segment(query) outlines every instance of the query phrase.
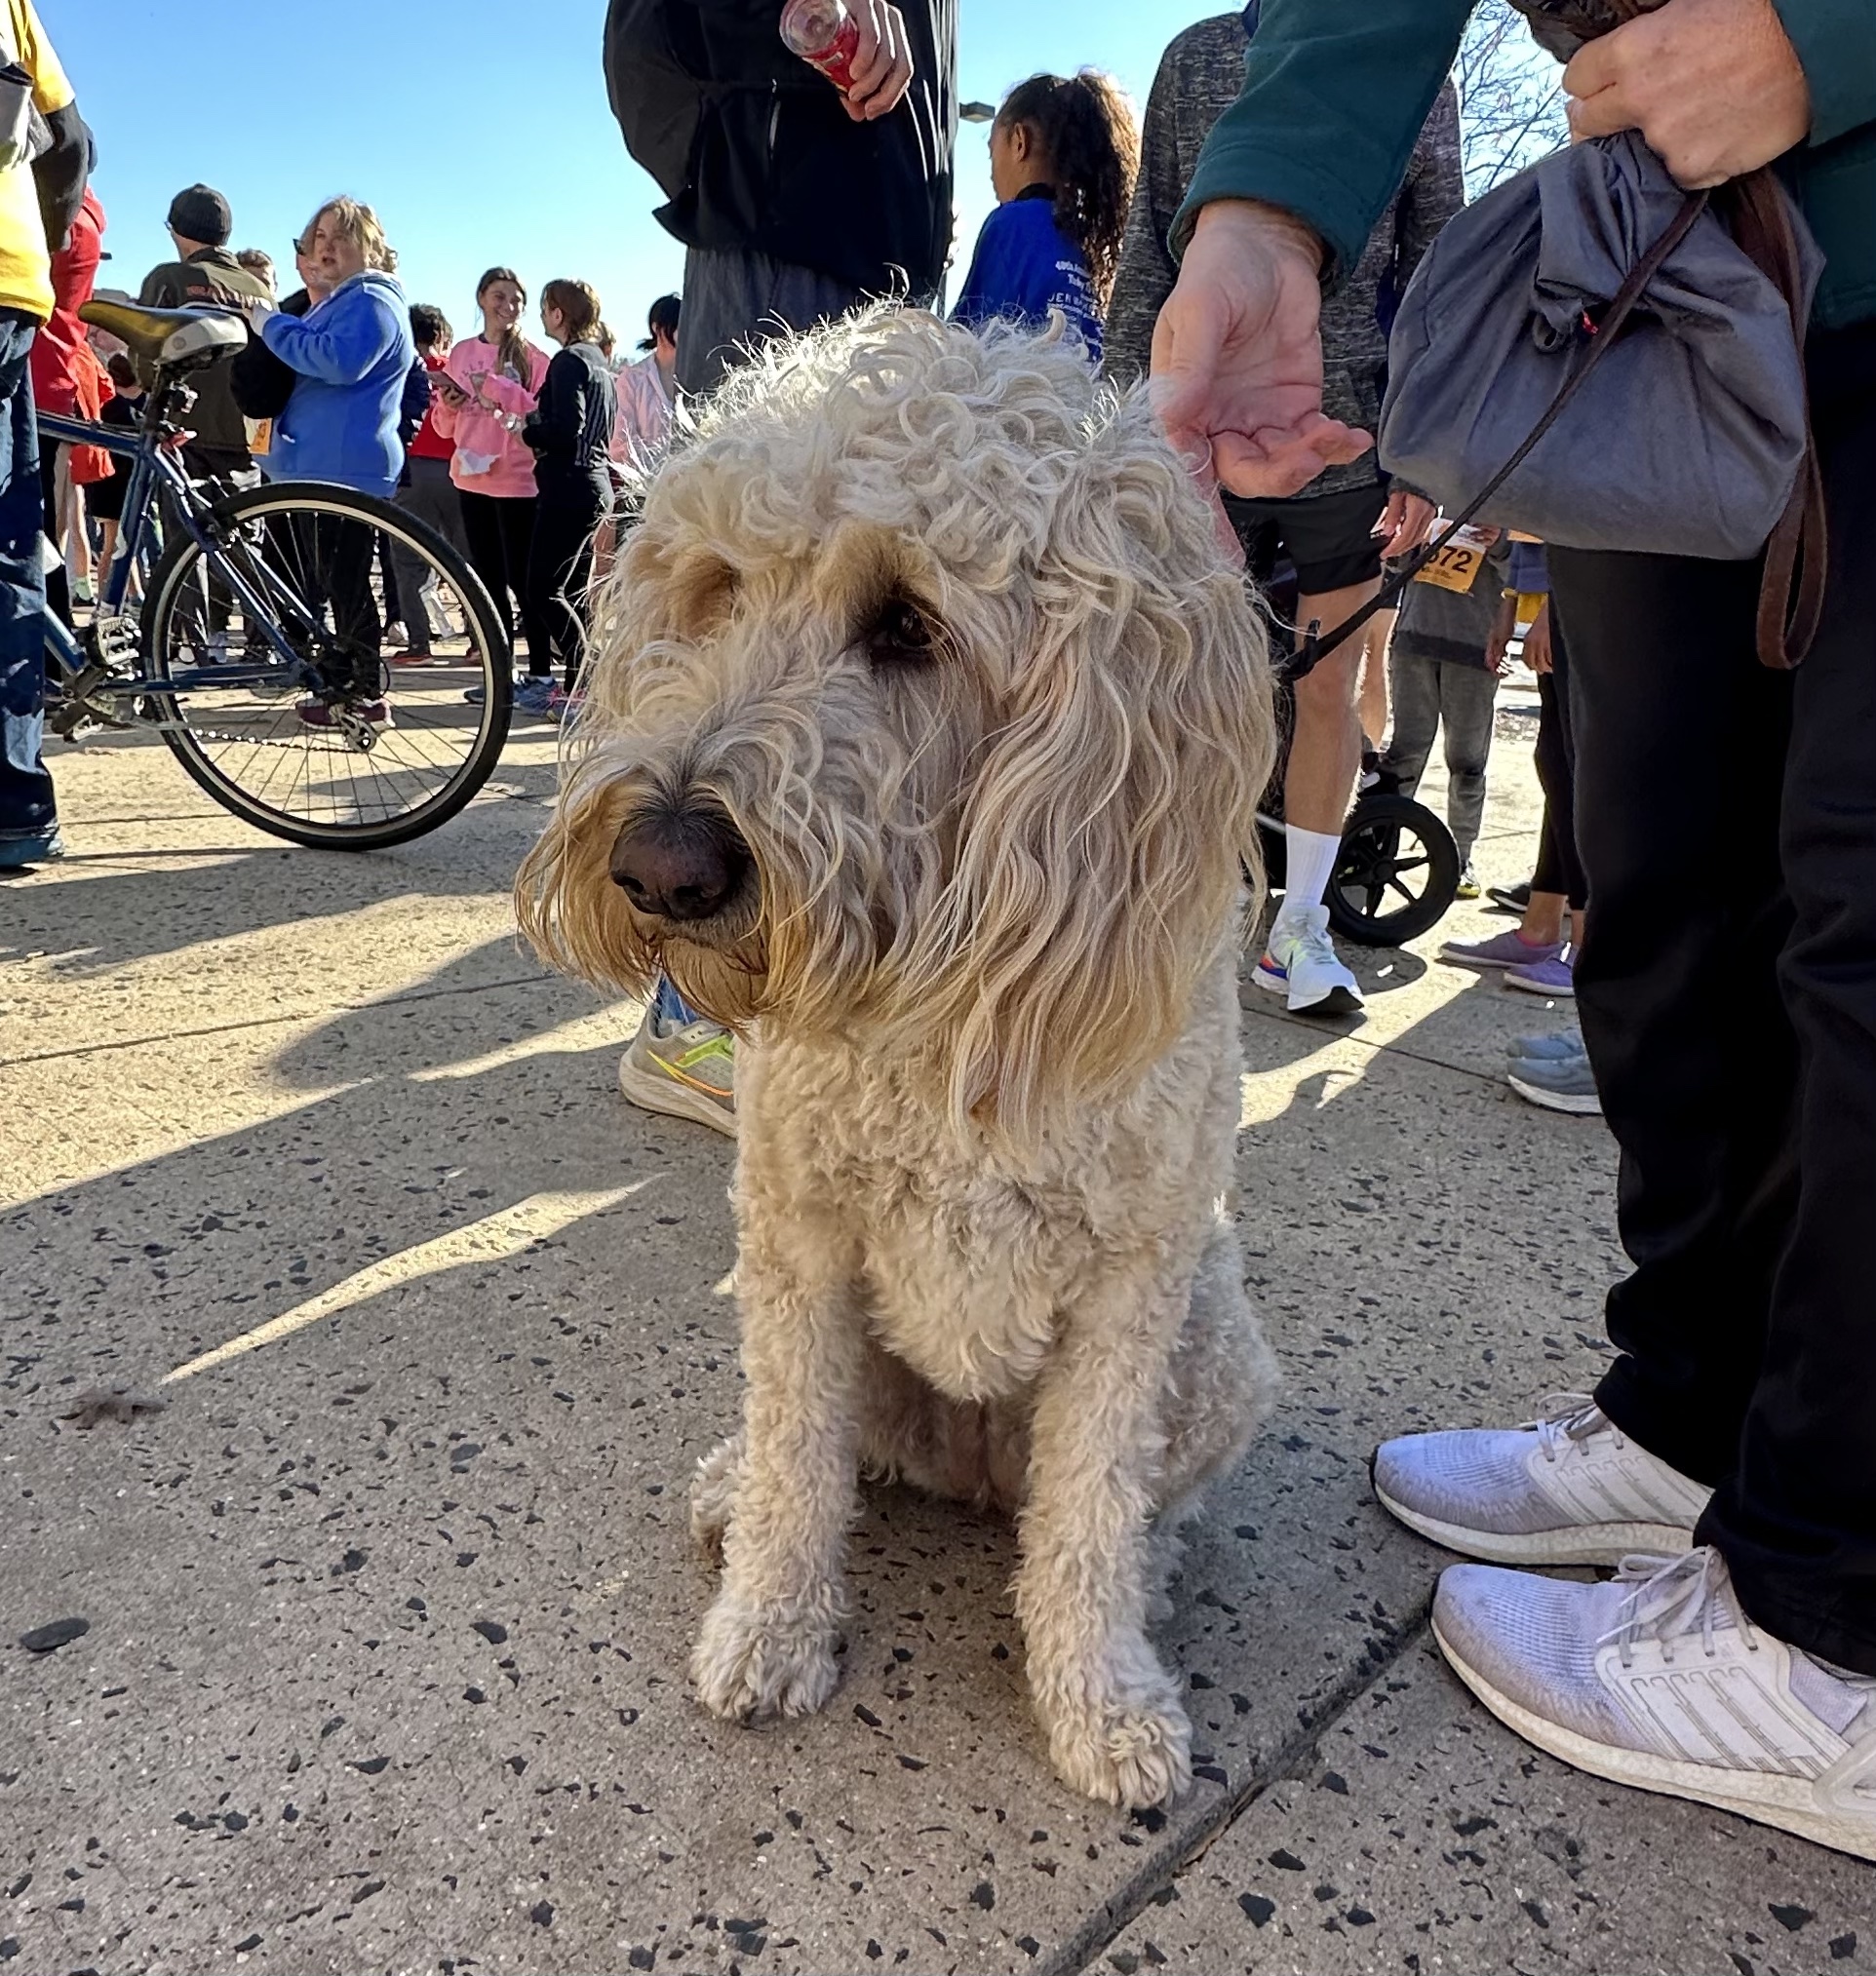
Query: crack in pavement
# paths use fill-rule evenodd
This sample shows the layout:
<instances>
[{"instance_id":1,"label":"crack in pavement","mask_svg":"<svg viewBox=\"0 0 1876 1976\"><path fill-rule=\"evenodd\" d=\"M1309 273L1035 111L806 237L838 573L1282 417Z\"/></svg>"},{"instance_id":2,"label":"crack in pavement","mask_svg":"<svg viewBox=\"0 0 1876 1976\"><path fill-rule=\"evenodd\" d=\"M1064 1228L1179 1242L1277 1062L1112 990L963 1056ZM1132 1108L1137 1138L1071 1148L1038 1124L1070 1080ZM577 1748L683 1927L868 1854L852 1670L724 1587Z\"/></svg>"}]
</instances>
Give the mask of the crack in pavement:
<instances>
[{"instance_id":1,"label":"crack in pavement","mask_svg":"<svg viewBox=\"0 0 1876 1976\"><path fill-rule=\"evenodd\" d=\"M1341 1041L1357 1044L1377 1054L1393 1054L1410 1061L1462 1075L1494 1088L1501 1083L1501 1073L1484 1071L1414 1049L1399 1039L1369 1037L1356 1030L1343 1030L1281 1011L1240 1004L1241 1012L1245 1017L1285 1026L1322 1037L1324 1042Z\"/></svg>"},{"instance_id":2,"label":"crack in pavement","mask_svg":"<svg viewBox=\"0 0 1876 1976\"><path fill-rule=\"evenodd\" d=\"M1177 1851L1155 1855L1126 1886L1093 1913L1048 1962L1037 1964L1038 1976L1075 1976L1089 1968L1161 1892L1191 1867L1272 1786L1306 1775L1323 1740L1335 1724L1419 1646L1430 1627L1431 1589L1403 1619L1386 1657L1377 1666L1364 1664L1331 1690L1321 1714L1277 1747L1270 1760L1235 1796L1221 1796L1185 1836Z\"/></svg>"},{"instance_id":3,"label":"crack in pavement","mask_svg":"<svg viewBox=\"0 0 1876 1976\"><path fill-rule=\"evenodd\" d=\"M250 1018L218 1025L148 1032L0 1059L2 1070L164 1042L179 1041L311 1021L508 988L542 986L560 979L544 970L526 975L453 987L407 991L366 1001L326 1004L300 1012Z\"/></svg>"}]
</instances>

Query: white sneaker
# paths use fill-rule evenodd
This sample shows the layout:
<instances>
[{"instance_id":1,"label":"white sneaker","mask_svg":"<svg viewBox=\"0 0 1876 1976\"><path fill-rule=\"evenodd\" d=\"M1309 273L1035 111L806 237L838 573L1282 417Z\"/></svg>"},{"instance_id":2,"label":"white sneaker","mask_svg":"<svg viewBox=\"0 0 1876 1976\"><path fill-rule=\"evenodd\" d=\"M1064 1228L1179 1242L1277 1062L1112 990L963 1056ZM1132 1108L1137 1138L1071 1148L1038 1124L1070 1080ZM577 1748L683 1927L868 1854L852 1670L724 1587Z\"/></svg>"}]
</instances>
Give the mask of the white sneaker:
<instances>
[{"instance_id":1,"label":"white sneaker","mask_svg":"<svg viewBox=\"0 0 1876 1976\"><path fill-rule=\"evenodd\" d=\"M1585 1395L1558 1394L1545 1401L1547 1416L1513 1430L1465 1430L1412 1435L1384 1443L1375 1453L1373 1476L1377 1498L1392 1515L1425 1537L1463 1554L1504 1564L1615 1566L1633 1551L1684 1552L1712 1492L1629 1440Z\"/></svg>"},{"instance_id":2,"label":"white sneaker","mask_svg":"<svg viewBox=\"0 0 1876 1976\"><path fill-rule=\"evenodd\" d=\"M455 631L443 604L440 584L435 572L431 571L425 578L419 590L419 601L431 639L455 636Z\"/></svg>"},{"instance_id":3,"label":"white sneaker","mask_svg":"<svg viewBox=\"0 0 1876 1976\"><path fill-rule=\"evenodd\" d=\"M1289 1011L1338 1015L1359 1012L1365 1004L1356 977L1339 960L1328 931L1328 911L1321 905L1291 911L1286 904L1272 923L1267 948L1253 976L1258 985L1273 992L1286 993Z\"/></svg>"},{"instance_id":4,"label":"white sneaker","mask_svg":"<svg viewBox=\"0 0 1876 1976\"><path fill-rule=\"evenodd\" d=\"M639 1030L619 1064L618 1080L622 1096L643 1109L702 1123L732 1138L736 1133L734 1083L734 1037L723 1027L703 1018L686 1026L661 1020L648 1008Z\"/></svg>"},{"instance_id":5,"label":"white sneaker","mask_svg":"<svg viewBox=\"0 0 1876 1976\"><path fill-rule=\"evenodd\" d=\"M1832 1669L1754 1627L1741 1610L1720 1553L1702 1547L1678 1559L1630 1557L1615 1580L1588 1585L1477 1566L1453 1566L1441 1577L1432 1611L1432 1631L1450 1665L1492 1713L1539 1748L1590 1774L1721 1808L1865 1859L1876 1860L1876 1680Z\"/></svg>"}]
</instances>

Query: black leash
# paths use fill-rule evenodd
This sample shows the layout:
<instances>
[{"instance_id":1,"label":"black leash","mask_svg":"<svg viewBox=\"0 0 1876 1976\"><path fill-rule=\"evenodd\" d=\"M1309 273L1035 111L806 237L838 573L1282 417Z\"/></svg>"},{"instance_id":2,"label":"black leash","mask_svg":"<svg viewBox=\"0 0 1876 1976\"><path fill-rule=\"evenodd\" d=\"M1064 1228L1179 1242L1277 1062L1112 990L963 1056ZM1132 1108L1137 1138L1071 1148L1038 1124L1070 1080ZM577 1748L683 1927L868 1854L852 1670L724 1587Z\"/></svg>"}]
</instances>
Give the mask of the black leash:
<instances>
[{"instance_id":1,"label":"black leash","mask_svg":"<svg viewBox=\"0 0 1876 1976\"><path fill-rule=\"evenodd\" d=\"M1710 195L1704 190L1690 193L1671 222L1635 265L1601 317L1592 321L1585 311L1583 328L1589 351L1517 449L1464 510L1422 547L1401 560L1375 596L1325 636L1318 622L1311 622L1289 660L1278 667L1278 677L1291 682L1301 678L1381 611L1390 607L1423 568L1478 514L1553 427L1616 337L1651 281L1705 211Z\"/></svg>"}]
</instances>

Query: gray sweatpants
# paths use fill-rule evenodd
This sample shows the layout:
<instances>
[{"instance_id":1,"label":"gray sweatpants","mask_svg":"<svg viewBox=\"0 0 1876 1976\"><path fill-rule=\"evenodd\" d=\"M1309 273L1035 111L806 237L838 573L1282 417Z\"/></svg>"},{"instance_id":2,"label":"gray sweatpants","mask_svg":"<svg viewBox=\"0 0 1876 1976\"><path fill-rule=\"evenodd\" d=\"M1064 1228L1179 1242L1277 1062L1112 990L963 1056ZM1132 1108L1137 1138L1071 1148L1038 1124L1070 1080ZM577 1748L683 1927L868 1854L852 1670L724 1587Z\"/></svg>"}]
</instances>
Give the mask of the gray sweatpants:
<instances>
[{"instance_id":1,"label":"gray sweatpants","mask_svg":"<svg viewBox=\"0 0 1876 1976\"><path fill-rule=\"evenodd\" d=\"M686 396L699 397L713 391L729 368L743 360L739 346L770 339L791 330L804 330L851 310L862 298L858 291L834 278L750 249L688 249L685 255L678 359L678 383Z\"/></svg>"},{"instance_id":2,"label":"gray sweatpants","mask_svg":"<svg viewBox=\"0 0 1876 1976\"><path fill-rule=\"evenodd\" d=\"M1393 717L1392 737L1381 766L1384 773L1395 777L1402 794L1412 797L1426 769L1437 730L1443 729L1448 781L1448 823L1464 863L1469 859L1481 828L1487 793L1486 773L1493 734L1497 678L1483 667L1419 656L1396 648L1388 653Z\"/></svg>"},{"instance_id":3,"label":"gray sweatpants","mask_svg":"<svg viewBox=\"0 0 1876 1976\"><path fill-rule=\"evenodd\" d=\"M449 461L418 456L407 459L408 482L397 488L394 504L419 522L426 523L466 558L467 546L458 492L450 478ZM393 562L400 601L411 652L424 653L431 649L431 628L419 594L428 566L401 543L393 542Z\"/></svg>"}]
</instances>

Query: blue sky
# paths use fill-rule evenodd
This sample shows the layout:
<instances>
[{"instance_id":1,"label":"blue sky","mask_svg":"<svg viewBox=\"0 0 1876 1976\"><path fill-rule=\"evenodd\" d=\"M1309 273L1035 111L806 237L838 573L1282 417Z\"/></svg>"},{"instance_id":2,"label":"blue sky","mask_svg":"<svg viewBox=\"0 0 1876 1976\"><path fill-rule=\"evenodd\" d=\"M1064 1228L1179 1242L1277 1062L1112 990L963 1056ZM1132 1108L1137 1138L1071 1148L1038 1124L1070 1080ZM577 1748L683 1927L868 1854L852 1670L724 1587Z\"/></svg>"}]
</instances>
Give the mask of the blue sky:
<instances>
[{"instance_id":1,"label":"blue sky","mask_svg":"<svg viewBox=\"0 0 1876 1976\"><path fill-rule=\"evenodd\" d=\"M618 331L640 335L649 300L679 284L683 251L649 218L658 191L627 157L607 107L599 60L605 0L36 0L98 141L97 187L109 218L102 285L131 288L169 251L163 221L172 193L198 178L221 189L235 210L235 246L259 246L287 264L293 239L324 196L346 191L375 206L399 253L408 293L442 305L459 331L475 328L474 280L490 263L514 265L531 292L557 275L593 281ZM961 0L959 94L994 101L1029 72L1092 64L1112 70L1142 105L1163 44L1182 26L1219 7L1148 8L1121 0ZM961 263L991 203L984 127L963 126L958 139L958 258Z\"/></svg>"}]
</instances>

